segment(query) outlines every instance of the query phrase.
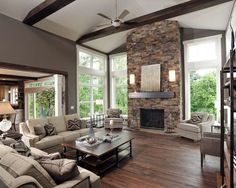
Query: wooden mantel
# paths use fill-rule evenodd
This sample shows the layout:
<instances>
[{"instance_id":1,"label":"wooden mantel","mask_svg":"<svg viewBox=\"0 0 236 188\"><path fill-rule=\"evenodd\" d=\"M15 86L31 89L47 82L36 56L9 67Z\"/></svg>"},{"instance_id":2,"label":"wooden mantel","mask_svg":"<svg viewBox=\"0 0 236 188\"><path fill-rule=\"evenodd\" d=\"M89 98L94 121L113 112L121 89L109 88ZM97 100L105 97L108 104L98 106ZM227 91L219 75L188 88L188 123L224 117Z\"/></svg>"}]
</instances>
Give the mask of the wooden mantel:
<instances>
[{"instance_id":1,"label":"wooden mantel","mask_svg":"<svg viewBox=\"0 0 236 188\"><path fill-rule=\"evenodd\" d=\"M170 92L171 91L167 92L133 92L128 94L129 98L135 98L133 99L137 98L136 99L140 98L155 99L153 98L167 99L174 98L175 96L175 92Z\"/></svg>"}]
</instances>

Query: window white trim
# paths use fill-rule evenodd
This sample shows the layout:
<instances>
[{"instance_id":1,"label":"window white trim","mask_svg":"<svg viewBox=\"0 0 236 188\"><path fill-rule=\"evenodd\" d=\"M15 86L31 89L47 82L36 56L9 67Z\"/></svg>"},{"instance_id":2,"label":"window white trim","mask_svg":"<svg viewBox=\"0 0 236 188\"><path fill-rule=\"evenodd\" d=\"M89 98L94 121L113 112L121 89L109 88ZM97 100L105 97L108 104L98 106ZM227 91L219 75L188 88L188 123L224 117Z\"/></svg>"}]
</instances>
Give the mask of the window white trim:
<instances>
[{"instance_id":1,"label":"window white trim","mask_svg":"<svg viewBox=\"0 0 236 188\"><path fill-rule=\"evenodd\" d=\"M216 100L219 101L220 99L220 73L222 61L221 58L221 42L222 34L208 37L201 38L185 41L183 42L184 46L184 53L185 79L185 114L186 118L190 118L191 114L190 113L191 109L190 92L190 73L191 71L195 71L201 69L216 69L216 78L217 82L216 91L217 89L216 96ZM216 53L217 57L216 60L204 61L189 62L188 59L187 54L188 56L187 48L188 44L194 43L198 43L207 41L211 40L215 42L216 42ZM219 109L217 109L217 119L219 116Z\"/></svg>"},{"instance_id":2,"label":"window white trim","mask_svg":"<svg viewBox=\"0 0 236 188\"><path fill-rule=\"evenodd\" d=\"M122 56L126 56L127 58L127 53L125 52L121 52L123 53L114 54L109 56L110 62L110 70L109 68L110 74L110 95L111 103L111 107L116 107L116 85L115 78L118 78L127 77L127 69L125 70L115 71L111 70L113 69L113 63L112 59L115 57Z\"/></svg>"},{"instance_id":3,"label":"window white trim","mask_svg":"<svg viewBox=\"0 0 236 188\"><path fill-rule=\"evenodd\" d=\"M107 56L103 54L90 49L88 49L79 45L76 46L77 54L77 64L76 68L77 78L77 112L79 115L80 111L80 86L97 87L99 88L100 86L104 88L104 105L103 110L106 111L107 105ZM80 66L80 63L79 54L81 52L88 54L92 56L96 56L101 58L104 59L104 71L98 70L97 70L90 68ZM79 82L80 74L88 74L94 76L99 76L104 77L104 81L103 85L95 85L91 84L87 85L88 84L82 84ZM90 108L91 106L90 112L92 112L94 111L94 107L92 104L93 102L91 98L90 101L82 101L85 102L90 102ZM91 92L90 95L91 96L92 96ZM92 64L92 61L91 62Z\"/></svg>"}]
</instances>

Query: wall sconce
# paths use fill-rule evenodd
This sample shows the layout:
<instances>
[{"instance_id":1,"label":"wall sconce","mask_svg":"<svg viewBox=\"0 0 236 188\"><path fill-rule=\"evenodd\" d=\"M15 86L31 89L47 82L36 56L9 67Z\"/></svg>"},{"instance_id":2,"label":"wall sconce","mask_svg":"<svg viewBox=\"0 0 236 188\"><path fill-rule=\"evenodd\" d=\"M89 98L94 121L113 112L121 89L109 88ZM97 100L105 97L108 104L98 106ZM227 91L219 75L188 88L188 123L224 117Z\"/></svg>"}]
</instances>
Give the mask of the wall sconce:
<instances>
[{"instance_id":1,"label":"wall sconce","mask_svg":"<svg viewBox=\"0 0 236 188\"><path fill-rule=\"evenodd\" d=\"M175 70L169 70L169 82L175 82L176 81L176 77Z\"/></svg>"},{"instance_id":2,"label":"wall sconce","mask_svg":"<svg viewBox=\"0 0 236 188\"><path fill-rule=\"evenodd\" d=\"M134 85L135 83L135 74L130 74L129 79L130 79L129 83L131 84L129 85Z\"/></svg>"}]
</instances>

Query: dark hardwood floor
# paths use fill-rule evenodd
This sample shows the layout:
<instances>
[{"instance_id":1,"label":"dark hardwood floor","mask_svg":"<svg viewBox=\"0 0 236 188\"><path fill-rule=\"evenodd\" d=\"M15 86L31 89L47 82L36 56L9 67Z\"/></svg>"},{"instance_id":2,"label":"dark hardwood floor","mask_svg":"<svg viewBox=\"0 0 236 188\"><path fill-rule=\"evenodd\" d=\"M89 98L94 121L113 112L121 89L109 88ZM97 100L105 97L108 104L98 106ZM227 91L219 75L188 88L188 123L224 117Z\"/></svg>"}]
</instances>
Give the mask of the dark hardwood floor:
<instances>
[{"instance_id":1,"label":"dark hardwood floor","mask_svg":"<svg viewBox=\"0 0 236 188\"><path fill-rule=\"evenodd\" d=\"M137 136L136 137L133 142L133 158L122 162L120 168L113 168L102 177L102 188L209 188L216 187L216 173L219 172L219 168L220 162L218 157L206 156L203 171L200 166L200 158L199 143L186 139L175 136L169 136L136 131L133 133Z\"/></svg>"}]
</instances>

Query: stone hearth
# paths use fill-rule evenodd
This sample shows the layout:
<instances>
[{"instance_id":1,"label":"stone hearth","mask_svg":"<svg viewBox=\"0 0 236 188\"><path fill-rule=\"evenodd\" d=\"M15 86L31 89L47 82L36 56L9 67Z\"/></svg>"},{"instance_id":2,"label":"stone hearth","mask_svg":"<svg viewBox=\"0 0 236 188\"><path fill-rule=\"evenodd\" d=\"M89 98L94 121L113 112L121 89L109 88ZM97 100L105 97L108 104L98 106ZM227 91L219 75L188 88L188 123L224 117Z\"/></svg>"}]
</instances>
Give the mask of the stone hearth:
<instances>
[{"instance_id":1,"label":"stone hearth","mask_svg":"<svg viewBox=\"0 0 236 188\"><path fill-rule=\"evenodd\" d=\"M180 46L180 34L178 22L174 21L162 21L136 28L129 33L127 39L127 49L128 71L128 79L130 74L135 74L135 85L128 85L128 92L131 93L135 91L140 92L141 84L141 66L146 65L157 64L161 64L161 91L168 91L175 92L175 97L167 99L154 98L149 99L145 98L128 98L128 112L129 122L135 122L131 125L135 128L140 128L140 109L143 108L164 109L164 123L165 127L171 124L177 125L180 120L181 113L180 80L180 61L181 57ZM176 74L176 82L169 82L168 77L169 70L175 70Z\"/></svg>"}]
</instances>

